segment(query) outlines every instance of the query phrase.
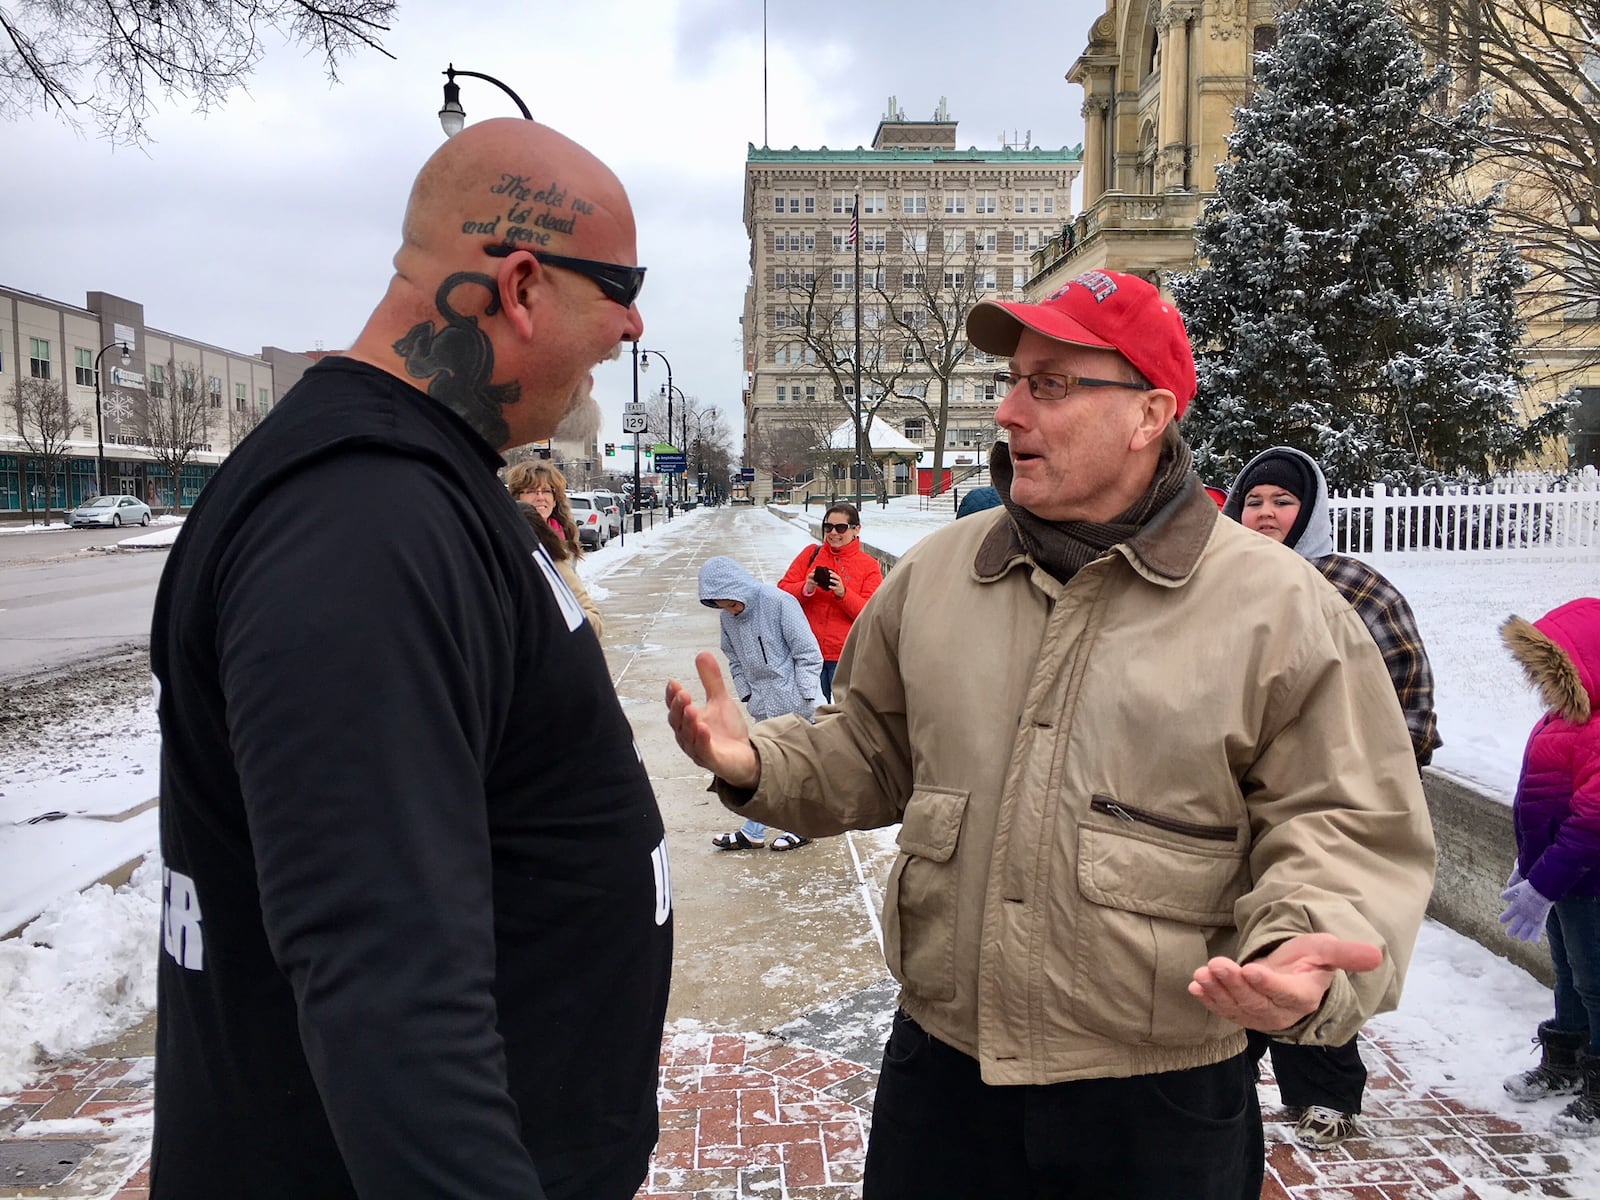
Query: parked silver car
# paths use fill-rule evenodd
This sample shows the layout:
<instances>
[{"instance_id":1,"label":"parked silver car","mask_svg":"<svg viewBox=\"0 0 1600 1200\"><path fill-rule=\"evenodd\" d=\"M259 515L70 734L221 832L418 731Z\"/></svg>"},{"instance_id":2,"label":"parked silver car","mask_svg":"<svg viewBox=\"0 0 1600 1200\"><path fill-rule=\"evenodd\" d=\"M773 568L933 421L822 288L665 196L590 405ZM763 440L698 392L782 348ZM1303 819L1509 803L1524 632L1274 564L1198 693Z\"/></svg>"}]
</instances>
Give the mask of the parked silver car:
<instances>
[{"instance_id":1,"label":"parked silver car","mask_svg":"<svg viewBox=\"0 0 1600 1200\"><path fill-rule=\"evenodd\" d=\"M68 523L73 527L95 526L112 527L134 524L149 526L152 516L150 507L135 497L126 495L104 495L85 502L72 510L68 517Z\"/></svg>"}]
</instances>

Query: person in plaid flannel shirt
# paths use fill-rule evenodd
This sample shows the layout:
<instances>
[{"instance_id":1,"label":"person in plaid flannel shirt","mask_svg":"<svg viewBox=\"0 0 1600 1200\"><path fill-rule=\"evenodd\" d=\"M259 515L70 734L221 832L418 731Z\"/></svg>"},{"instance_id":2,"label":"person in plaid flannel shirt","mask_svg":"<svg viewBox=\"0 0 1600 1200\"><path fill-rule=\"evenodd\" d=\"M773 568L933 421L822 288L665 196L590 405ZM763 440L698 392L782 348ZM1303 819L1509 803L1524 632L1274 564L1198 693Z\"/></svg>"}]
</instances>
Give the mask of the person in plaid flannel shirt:
<instances>
[{"instance_id":1,"label":"person in plaid flannel shirt","mask_svg":"<svg viewBox=\"0 0 1600 1200\"><path fill-rule=\"evenodd\" d=\"M1229 489L1222 513L1309 559L1351 605L1373 636L1387 667L1410 734L1419 769L1429 763L1440 742L1434 705L1432 672L1413 612L1400 592L1377 571L1357 559L1334 552L1328 489L1318 462L1307 454L1288 447L1274 447L1252 458ZM1283 1104L1299 1112L1295 1138L1303 1145L1320 1150L1340 1144L1355 1128L1367 1076L1356 1038L1342 1046L1326 1048L1285 1044L1252 1031L1251 1048L1258 1056L1270 1050Z\"/></svg>"}]
</instances>

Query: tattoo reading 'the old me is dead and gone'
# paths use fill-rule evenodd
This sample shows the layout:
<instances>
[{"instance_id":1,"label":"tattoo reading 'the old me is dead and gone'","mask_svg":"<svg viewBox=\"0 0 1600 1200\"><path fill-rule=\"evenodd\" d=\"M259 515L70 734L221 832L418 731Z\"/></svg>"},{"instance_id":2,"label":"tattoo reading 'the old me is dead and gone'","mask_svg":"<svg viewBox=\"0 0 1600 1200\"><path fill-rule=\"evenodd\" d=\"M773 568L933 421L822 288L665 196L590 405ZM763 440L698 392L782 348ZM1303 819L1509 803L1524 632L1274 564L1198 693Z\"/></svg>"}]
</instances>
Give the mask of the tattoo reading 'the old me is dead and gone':
<instances>
[{"instance_id":1,"label":"tattoo reading 'the old me is dead and gone'","mask_svg":"<svg viewBox=\"0 0 1600 1200\"><path fill-rule=\"evenodd\" d=\"M595 214L595 205L575 195L568 197L566 186L554 181L543 187L534 187L529 176L506 173L488 190L505 204L505 210L483 220L467 220L461 232L498 238L506 244L548 248L552 234L573 235L580 218Z\"/></svg>"}]
</instances>

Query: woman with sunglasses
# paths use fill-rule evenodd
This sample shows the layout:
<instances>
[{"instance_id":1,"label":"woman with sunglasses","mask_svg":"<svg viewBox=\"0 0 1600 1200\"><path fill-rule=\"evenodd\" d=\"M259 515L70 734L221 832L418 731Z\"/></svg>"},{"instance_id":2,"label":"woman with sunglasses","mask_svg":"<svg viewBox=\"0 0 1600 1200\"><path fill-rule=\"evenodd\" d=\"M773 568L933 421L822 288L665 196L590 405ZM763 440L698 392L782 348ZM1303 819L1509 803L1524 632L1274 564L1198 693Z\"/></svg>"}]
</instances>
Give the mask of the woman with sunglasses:
<instances>
[{"instance_id":1,"label":"woman with sunglasses","mask_svg":"<svg viewBox=\"0 0 1600 1200\"><path fill-rule=\"evenodd\" d=\"M798 599L823 653L821 688L824 698L832 700L832 683L846 637L868 599L882 583L882 570L877 560L863 550L859 541L860 513L854 504L840 501L829 507L822 520L823 544L799 553L777 586Z\"/></svg>"}]
</instances>

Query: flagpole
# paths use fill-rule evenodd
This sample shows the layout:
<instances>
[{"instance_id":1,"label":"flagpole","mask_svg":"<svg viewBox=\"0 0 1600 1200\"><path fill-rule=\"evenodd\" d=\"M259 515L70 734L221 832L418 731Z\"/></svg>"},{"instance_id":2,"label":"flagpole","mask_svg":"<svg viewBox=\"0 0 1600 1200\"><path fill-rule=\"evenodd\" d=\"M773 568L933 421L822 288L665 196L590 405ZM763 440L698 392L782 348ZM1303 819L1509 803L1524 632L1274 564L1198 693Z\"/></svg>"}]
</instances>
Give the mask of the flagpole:
<instances>
[{"instance_id":1,"label":"flagpole","mask_svg":"<svg viewBox=\"0 0 1600 1200\"><path fill-rule=\"evenodd\" d=\"M862 274L862 240L859 229L860 195L859 190L855 195L855 209L852 220L855 249L855 341L854 370L855 406L855 430L854 501L859 510L861 502L861 479L863 459L862 396L862 325L861 302Z\"/></svg>"},{"instance_id":2,"label":"flagpole","mask_svg":"<svg viewBox=\"0 0 1600 1200\"><path fill-rule=\"evenodd\" d=\"M763 0L763 150L769 146L768 133L768 52L767 48L768 12L767 0Z\"/></svg>"}]
</instances>

